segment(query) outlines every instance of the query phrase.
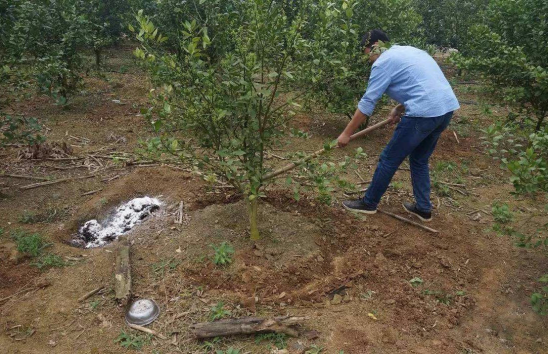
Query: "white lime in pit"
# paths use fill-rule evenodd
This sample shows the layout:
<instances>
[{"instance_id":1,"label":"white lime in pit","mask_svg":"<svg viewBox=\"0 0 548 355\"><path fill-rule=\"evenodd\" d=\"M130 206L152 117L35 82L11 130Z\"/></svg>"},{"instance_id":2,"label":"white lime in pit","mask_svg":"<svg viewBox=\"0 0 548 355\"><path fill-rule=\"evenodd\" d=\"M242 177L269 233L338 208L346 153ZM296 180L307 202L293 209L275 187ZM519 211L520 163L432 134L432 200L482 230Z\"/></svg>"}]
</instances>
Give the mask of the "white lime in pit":
<instances>
[{"instance_id":1,"label":"white lime in pit","mask_svg":"<svg viewBox=\"0 0 548 355\"><path fill-rule=\"evenodd\" d=\"M128 232L136 225L140 223L161 206L161 201L156 198L155 199L147 196L133 199L117 208L114 214L99 223L95 218L86 222L80 227L76 236L72 239L71 244L78 247L89 248L101 247L115 240L120 236Z\"/></svg>"}]
</instances>

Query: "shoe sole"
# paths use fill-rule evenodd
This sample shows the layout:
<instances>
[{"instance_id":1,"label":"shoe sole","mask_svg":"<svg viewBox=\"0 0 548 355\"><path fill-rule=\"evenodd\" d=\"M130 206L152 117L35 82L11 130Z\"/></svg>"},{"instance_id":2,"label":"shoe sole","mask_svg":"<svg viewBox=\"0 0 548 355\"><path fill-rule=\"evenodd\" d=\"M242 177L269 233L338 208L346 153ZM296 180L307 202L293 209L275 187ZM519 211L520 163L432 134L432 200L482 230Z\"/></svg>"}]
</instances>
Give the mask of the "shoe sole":
<instances>
[{"instance_id":1,"label":"shoe sole","mask_svg":"<svg viewBox=\"0 0 548 355\"><path fill-rule=\"evenodd\" d=\"M347 210L359 213L368 214L370 215L378 213L377 212L377 210L372 211L362 210L358 210L350 208L343 204L343 207Z\"/></svg>"},{"instance_id":2,"label":"shoe sole","mask_svg":"<svg viewBox=\"0 0 548 355\"><path fill-rule=\"evenodd\" d=\"M428 219L425 218L421 216L415 212L411 211L410 210L406 208L404 204L402 204L403 207L405 211L414 215L420 219L420 220L424 222L428 222L432 221L432 217L431 217Z\"/></svg>"}]
</instances>

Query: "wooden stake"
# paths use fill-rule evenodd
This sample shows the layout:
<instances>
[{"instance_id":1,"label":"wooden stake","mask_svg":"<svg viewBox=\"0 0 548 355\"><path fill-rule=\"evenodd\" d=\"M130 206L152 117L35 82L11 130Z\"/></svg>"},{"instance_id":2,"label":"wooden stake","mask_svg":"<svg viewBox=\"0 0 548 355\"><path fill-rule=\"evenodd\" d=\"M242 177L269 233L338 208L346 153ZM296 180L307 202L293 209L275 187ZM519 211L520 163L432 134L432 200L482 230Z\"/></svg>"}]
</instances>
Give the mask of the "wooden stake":
<instances>
[{"instance_id":1,"label":"wooden stake","mask_svg":"<svg viewBox=\"0 0 548 355\"><path fill-rule=\"evenodd\" d=\"M282 168L279 169L264 176L263 180L268 180L284 173L324 153L326 149L321 149L309 155L297 161L298 162L291 163ZM356 133L351 136L350 139L351 141L355 139L366 135L372 131L384 126L392 120L387 119Z\"/></svg>"},{"instance_id":2,"label":"wooden stake","mask_svg":"<svg viewBox=\"0 0 548 355\"><path fill-rule=\"evenodd\" d=\"M237 319L225 319L213 322L197 323L190 325L190 328L196 338L200 339L217 337L218 336L228 336L240 334L252 334L262 332L271 332L285 334L294 337L298 336L298 332L289 327L307 319L306 317L277 317L268 319L253 317L246 317Z\"/></svg>"},{"instance_id":3,"label":"wooden stake","mask_svg":"<svg viewBox=\"0 0 548 355\"><path fill-rule=\"evenodd\" d=\"M379 209L377 209L378 211L379 212L387 215L404 222L418 227L424 229L433 233L439 233L439 231L415 222L401 216Z\"/></svg>"},{"instance_id":4,"label":"wooden stake","mask_svg":"<svg viewBox=\"0 0 548 355\"><path fill-rule=\"evenodd\" d=\"M115 279L115 297L121 304L125 305L129 299L131 294L131 287L132 283L131 278L130 253L130 245L126 237L122 236L119 239L119 245L116 256Z\"/></svg>"}]
</instances>

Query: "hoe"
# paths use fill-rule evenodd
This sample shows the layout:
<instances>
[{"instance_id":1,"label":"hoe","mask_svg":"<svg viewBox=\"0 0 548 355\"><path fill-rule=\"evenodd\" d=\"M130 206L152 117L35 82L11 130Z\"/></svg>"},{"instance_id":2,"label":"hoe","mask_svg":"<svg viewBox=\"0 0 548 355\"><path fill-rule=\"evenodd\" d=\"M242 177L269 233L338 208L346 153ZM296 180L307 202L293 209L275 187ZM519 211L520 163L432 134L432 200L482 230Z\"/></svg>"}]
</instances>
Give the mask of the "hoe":
<instances>
[{"instance_id":1,"label":"hoe","mask_svg":"<svg viewBox=\"0 0 548 355\"><path fill-rule=\"evenodd\" d=\"M268 180L278 176L322 154L326 151L325 148L323 148L295 162L289 164L285 166L266 175L263 179ZM390 122L390 119L387 119L371 126L352 135L350 138L351 141L357 138L362 137L375 130L386 125ZM380 209L378 209L379 212L385 214L401 221L405 222L434 233L438 233L438 231L400 216Z\"/></svg>"}]
</instances>

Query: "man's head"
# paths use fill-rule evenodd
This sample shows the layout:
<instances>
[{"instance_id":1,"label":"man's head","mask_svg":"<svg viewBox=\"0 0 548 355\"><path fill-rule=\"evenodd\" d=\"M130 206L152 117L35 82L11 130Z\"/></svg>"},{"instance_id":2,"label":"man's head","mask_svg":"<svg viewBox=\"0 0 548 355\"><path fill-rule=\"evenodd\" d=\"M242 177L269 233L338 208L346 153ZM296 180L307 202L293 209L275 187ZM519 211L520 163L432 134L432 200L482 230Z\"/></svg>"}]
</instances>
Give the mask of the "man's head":
<instances>
[{"instance_id":1,"label":"man's head","mask_svg":"<svg viewBox=\"0 0 548 355\"><path fill-rule=\"evenodd\" d=\"M390 40L387 34L381 30L377 29L368 32L362 37L361 46L363 49L365 54L369 56L369 60L372 64L379 56L379 54L370 54L372 47L380 41L385 42L389 42Z\"/></svg>"}]
</instances>

